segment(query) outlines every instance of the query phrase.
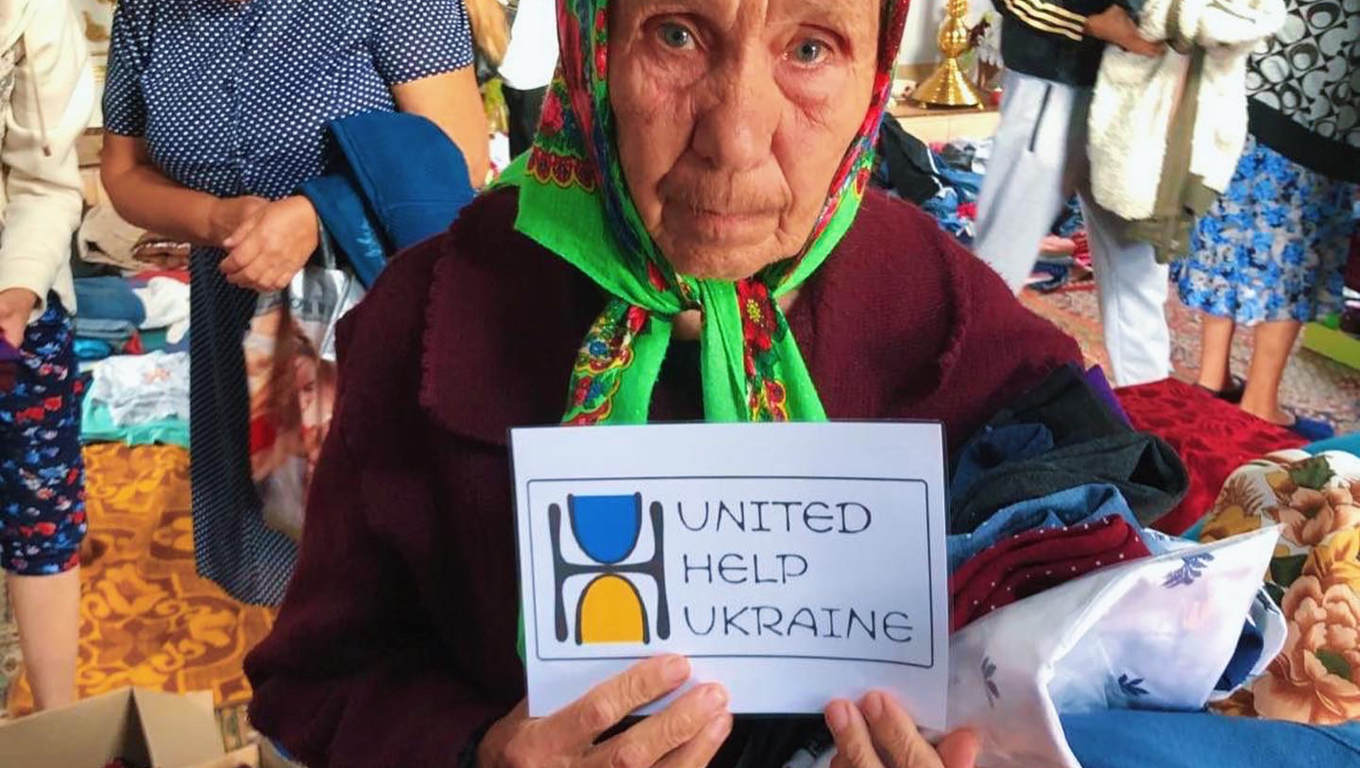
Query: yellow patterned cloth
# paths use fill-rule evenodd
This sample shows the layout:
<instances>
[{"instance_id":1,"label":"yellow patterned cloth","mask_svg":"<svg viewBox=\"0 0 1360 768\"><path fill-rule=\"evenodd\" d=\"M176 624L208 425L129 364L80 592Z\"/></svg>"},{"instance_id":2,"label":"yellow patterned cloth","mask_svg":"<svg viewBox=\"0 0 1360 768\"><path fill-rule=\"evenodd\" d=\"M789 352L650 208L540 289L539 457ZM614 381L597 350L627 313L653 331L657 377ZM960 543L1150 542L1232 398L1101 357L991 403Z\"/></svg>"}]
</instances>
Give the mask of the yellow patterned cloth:
<instances>
[{"instance_id":1,"label":"yellow patterned cloth","mask_svg":"<svg viewBox=\"0 0 1360 768\"><path fill-rule=\"evenodd\" d=\"M81 698L130 685L176 692L211 690L219 707L247 703L251 692L242 670L243 657L272 627L273 611L234 602L212 583L196 576L192 536L188 453L178 447L101 444L85 447L90 532L94 557L82 569L81 634L78 685ZM10 692L11 711L17 716L31 709L31 696L22 682Z\"/></svg>"},{"instance_id":2,"label":"yellow patterned cloth","mask_svg":"<svg viewBox=\"0 0 1360 768\"><path fill-rule=\"evenodd\" d=\"M1318 724L1337 724L1360 719L1360 458L1345 452L1330 452L1314 457L1299 451L1281 452L1242 467L1229 477L1206 521L1200 539L1211 542L1269 526L1282 526L1281 539L1266 577L1266 587L1281 608L1289 625L1285 649L1261 676L1219 708L1225 713Z\"/></svg>"}]
</instances>

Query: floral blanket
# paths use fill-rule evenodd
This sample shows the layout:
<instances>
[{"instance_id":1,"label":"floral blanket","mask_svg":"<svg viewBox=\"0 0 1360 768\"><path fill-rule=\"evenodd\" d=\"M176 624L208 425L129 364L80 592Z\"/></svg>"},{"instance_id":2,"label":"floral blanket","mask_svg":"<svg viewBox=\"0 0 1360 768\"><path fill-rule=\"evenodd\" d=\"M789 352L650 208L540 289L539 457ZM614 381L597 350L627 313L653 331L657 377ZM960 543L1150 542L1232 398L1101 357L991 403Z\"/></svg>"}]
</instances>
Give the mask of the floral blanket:
<instances>
[{"instance_id":1,"label":"floral blanket","mask_svg":"<svg viewBox=\"0 0 1360 768\"><path fill-rule=\"evenodd\" d=\"M1289 621L1285 649L1260 677L1220 707L1225 713L1318 724L1334 724L1360 720L1360 457L1344 452L1327 452L1315 457L1299 451L1286 451L1243 466L1228 478L1202 529L1201 541L1214 541L1269 526L1282 526L1282 535L1266 577L1266 587Z\"/></svg>"}]
</instances>

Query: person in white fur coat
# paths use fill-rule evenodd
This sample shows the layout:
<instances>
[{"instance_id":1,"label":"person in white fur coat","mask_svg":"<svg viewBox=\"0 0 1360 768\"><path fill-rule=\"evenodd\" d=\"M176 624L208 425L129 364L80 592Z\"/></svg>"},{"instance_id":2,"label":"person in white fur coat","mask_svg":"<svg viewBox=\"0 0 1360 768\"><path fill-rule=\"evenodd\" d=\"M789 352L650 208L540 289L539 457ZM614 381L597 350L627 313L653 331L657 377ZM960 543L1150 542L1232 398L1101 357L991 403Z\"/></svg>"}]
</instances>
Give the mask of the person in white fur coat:
<instances>
[{"instance_id":1,"label":"person in white fur coat","mask_svg":"<svg viewBox=\"0 0 1360 768\"><path fill-rule=\"evenodd\" d=\"M73 350L71 314L76 309L70 263L71 236L80 223L82 199L75 144L93 113L95 85L84 41L74 10L63 0L0 0L0 279L0 331L4 356L0 363L0 529L0 566L5 570L28 677L38 710L62 705L74 700L79 628L79 546L86 532L80 442L79 386Z\"/></svg>"},{"instance_id":2,"label":"person in white fur coat","mask_svg":"<svg viewBox=\"0 0 1360 768\"><path fill-rule=\"evenodd\" d=\"M1114 49L1103 56L1090 112L1088 134L1092 192L1097 203L1129 222L1124 233L1132 239L1152 243L1160 262L1167 263L1189 255L1191 225L1227 187L1247 135L1247 59L1252 50L1278 30L1286 17L1284 0L1145 0L1140 12L1139 28L1142 36L1166 41L1169 48L1161 57L1149 58Z\"/></svg>"},{"instance_id":3,"label":"person in white fur coat","mask_svg":"<svg viewBox=\"0 0 1360 768\"><path fill-rule=\"evenodd\" d=\"M1040 242L1073 193L1079 193L1090 240L1107 347L1116 384L1127 386L1163 379L1170 374L1170 338L1163 309L1169 293L1167 267L1157 263L1152 246L1125 238L1121 220L1095 202L1090 191L1090 165L1086 151L1088 115L1098 68L1107 43L1145 57L1161 56L1165 45L1143 38L1125 5L1102 0L1003 0L996 5L1003 18L1002 55L1006 67L1000 123L978 202L974 252L994 268L1017 293L1030 275L1039 253Z\"/></svg>"}]
</instances>

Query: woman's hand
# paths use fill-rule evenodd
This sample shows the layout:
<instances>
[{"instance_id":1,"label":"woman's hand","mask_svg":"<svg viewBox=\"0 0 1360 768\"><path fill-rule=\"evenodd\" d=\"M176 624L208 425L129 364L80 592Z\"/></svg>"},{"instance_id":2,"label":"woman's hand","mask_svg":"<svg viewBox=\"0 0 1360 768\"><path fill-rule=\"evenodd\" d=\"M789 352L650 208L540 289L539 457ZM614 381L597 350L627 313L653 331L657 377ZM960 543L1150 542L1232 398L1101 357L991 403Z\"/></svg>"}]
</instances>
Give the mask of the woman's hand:
<instances>
[{"instance_id":1,"label":"woman's hand","mask_svg":"<svg viewBox=\"0 0 1360 768\"><path fill-rule=\"evenodd\" d=\"M241 196L243 197L219 198L213 202L209 216L209 228L212 244L225 248L225 241L240 228L243 224L269 205L269 200L255 196Z\"/></svg>"},{"instance_id":2,"label":"woman's hand","mask_svg":"<svg viewBox=\"0 0 1360 768\"><path fill-rule=\"evenodd\" d=\"M262 206L242 222L222 244L230 253L218 266L229 282L239 286L265 292L283 289L305 265L320 243L316 211L308 199L302 196L294 196Z\"/></svg>"},{"instance_id":3,"label":"woman's hand","mask_svg":"<svg viewBox=\"0 0 1360 768\"><path fill-rule=\"evenodd\" d=\"M16 349L22 347L30 317L38 301L38 297L29 289L18 287L0 291L0 331L7 342Z\"/></svg>"},{"instance_id":4,"label":"woman's hand","mask_svg":"<svg viewBox=\"0 0 1360 768\"><path fill-rule=\"evenodd\" d=\"M1142 37L1137 25L1124 7L1114 4L1101 13L1088 17L1084 30L1087 35L1118 46L1131 53L1147 57L1155 58L1165 54L1166 43L1150 41Z\"/></svg>"},{"instance_id":5,"label":"woman's hand","mask_svg":"<svg viewBox=\"0 0 1360 768\"><path fill-rule=\"evenodd\" d=\"M958 732L947 737L936 747L932 747L921 735L909 715L891 696L878 692L870 692L857 707L848 701L833 701L825 711L827 725L835 738L837 753L831 768L974 768L978 751L977 738L969 732Z\"/></svg>"},{"instance_id":6,"label":"woman's hand","mask_svg":"<svg viewBox=\"0 0 1360 768\"><path fill-rule=\"evenodd\" d=\"M661 656L643 662L604 683L555 714L541 719L527 719L525 703L490 728L478 748L477 768L702 768L707 766L729 734L732 722L725 691L718 685L701 685L683 695L659 713L646 717L615 736L596 744L598 738L635 710L678 689L689 678L690 666L682 656Z\"/></svg>"}]
</instances>

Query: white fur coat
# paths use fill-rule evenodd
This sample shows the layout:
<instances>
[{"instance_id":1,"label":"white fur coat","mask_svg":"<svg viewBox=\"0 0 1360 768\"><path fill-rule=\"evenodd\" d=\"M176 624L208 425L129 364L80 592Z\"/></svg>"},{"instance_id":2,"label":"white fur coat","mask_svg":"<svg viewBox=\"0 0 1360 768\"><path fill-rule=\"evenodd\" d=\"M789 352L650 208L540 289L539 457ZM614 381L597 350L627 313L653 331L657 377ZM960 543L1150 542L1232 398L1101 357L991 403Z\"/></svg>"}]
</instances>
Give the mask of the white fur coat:
<instances>
[{"instance_id":1,"label":"white fur coat","mask_svg":"<svg viewBox=\"0 0 1360 768\"><path fill-rule=\"evenodd\" d=\"M1089 118L1089 147L1093 192L1098 203L1123 218L1134 221L1152 217L1164 163L1170 122L1182 94L1193 48L1204 48L1205 57L1198 95L1198 111L1194 128L1190 171L1216 192L1224 192L1232 176L1247 135L1246 60L1255 46L1275 33L1286 20L1283 0L1148 0L1141 11L1140 30L1146 39L1169 41L1167 52L1158 59L1136 55L1110 45L1102 60Z\"/></svg>"}]
</instances>

